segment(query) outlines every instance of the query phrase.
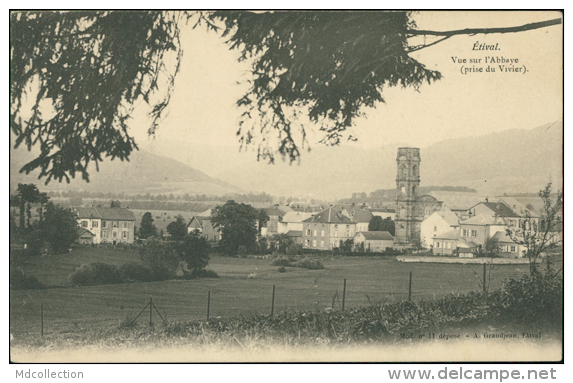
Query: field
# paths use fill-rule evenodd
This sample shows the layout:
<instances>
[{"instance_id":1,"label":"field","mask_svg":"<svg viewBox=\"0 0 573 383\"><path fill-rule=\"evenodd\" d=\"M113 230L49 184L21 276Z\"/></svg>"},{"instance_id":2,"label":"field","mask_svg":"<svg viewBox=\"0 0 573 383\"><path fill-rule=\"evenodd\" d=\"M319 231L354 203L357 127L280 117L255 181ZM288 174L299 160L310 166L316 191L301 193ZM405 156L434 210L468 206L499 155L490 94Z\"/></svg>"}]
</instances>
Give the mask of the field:
<instances>
[{"instance_id":1,"label":"field","mask_svg":"<svg viewBox=\"0 0 573 383\"><path fill-rule=\"evenodd\" d=\"M105 262L118 265L139 260L137 252L111 249L79 248L67 255L13 259L12 266L21 268L25 273L37 276L40 281L53 287L43 290L10 291L10 332L16 339L34 337L41 333L41 305L43 305L45 334L73 334L90 329L116 326L123 320L139 313L151 298L161 314L169 320L183 321L206 318L208 293L210 292L210 317L248 315L256 313L271 313L273 284L275 288L275 312L287 310L310 310L341 309L344 281L347 280L345 308L364 306L372 303L391 302L407 299L409 275L412 271L412 300L432 299L449 294L479 290L483 269L481 265L452 265L424 263L405 263L382 257L321 257L326 269L314 270L287 267L285 273L279 273L268 259L241 259L212 255L208 268L217 272L221 278L110 285L73 287L67 281L67 275L82 263ZM506 277L518 277L528 271L526 265L497 265L487 271L490 288L498 288ZM137 320L141 322L149 322L149 311ZM159 316L153 311L153 322L160 322Z\"/></svg>"}]
</instances>

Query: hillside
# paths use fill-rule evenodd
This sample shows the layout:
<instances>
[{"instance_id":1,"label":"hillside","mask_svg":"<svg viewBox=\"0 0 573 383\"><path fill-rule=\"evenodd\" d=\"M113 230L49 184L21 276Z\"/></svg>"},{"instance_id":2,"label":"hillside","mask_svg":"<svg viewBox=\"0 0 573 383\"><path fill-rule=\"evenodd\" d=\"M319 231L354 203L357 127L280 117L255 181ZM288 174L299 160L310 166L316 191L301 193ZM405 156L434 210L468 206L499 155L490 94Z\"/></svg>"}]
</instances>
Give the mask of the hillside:
<instances>
[{"instance_id":1,"label":"hillside","mask_svg":"<svg viewBox=\"0 0 573 383\"><path fill-rule=\"evenodd\" d=\"M132 154L129 161L123 161L117 160L100 162L100 171L96 172L93 166L90 172L90 182L86 183L79 175L68 186L64 181L60 183L52 181L47 185L43 185L43 180L38 180L36 174L26 175L18 172L23 164L32 158L32 154L23 150L12 150L10 154L10 179L13 188L19 183L35 183L40 186L42 190L58 190L69 189L88 190L94 192L109 192L116 193L123 192L132 194L157 193L172 193L209 194L222 195L226 193L236 192L241 190L226 182L213 178L202 172L176 160L142 150L137 151Z\"/></svg>"},{"instance_id":2,"label":"hillside","mask_svg":"<svg viewBox=\"0 0 573 383\"><path fill-rule=\"evenodd\" d=\"M331 199L346 198L357 192L370 192L380 189L395 188L396 162L397 148L408 143L390 145L370 150L348 145L337 147L315 146L311 152L303 152L300 164L289 164L279 160L273 165L257 162L255 152L239 152L238 147L224 147L167 142L158 140L153 143L154 152L167 155L194 166L207 173L247 190L262 191L275 195L299 195ZM476 131L476 136L442 141L421 149L421 186L463 186L476 189L481 194L494 194L532 192L540 190L550 178L558 185L562 179L563 125L560 121L533 129L517 129L481 136Z\"/></svg>"},{"instance_id":3,"label":"hillside","mask_svg":"<svg viewBox=\"0 0 573 383\"><path fill-rule=\"evenodd\" d=\"M277 196L304 196L309 198L332 199L349 198L353 193L370 192L381 189L393 189L395 185L397 148L408 144L395 144L369 150L347 144L339 147L315 146L312 151L303 153L300 163L290 164L279 159L274 165L256 161L256 154L252 152L240 152L238 146L222 146L203 144L191 144L158 139L153 141L140 143L145 149L134 153L130 162L113 161L102 163L100 173L92 172L90 185L78 179L72 182L71 187L93 191L137 193L180 193L221 195L234 192L264 192ZM509 193L538 192L551 178L556 186L562 186L563 123L561 121L532 129L515 129L487 135L445 140L421 149L421 186L462 186L476 189L478 193L491 195ZM11 181L14 186L21 182L42 184L34 177L17 173L29 154L21 151L12 151L10 169ZM52 182L42 190L62 189L68 186Z\"/></svg>"}]
</instances>

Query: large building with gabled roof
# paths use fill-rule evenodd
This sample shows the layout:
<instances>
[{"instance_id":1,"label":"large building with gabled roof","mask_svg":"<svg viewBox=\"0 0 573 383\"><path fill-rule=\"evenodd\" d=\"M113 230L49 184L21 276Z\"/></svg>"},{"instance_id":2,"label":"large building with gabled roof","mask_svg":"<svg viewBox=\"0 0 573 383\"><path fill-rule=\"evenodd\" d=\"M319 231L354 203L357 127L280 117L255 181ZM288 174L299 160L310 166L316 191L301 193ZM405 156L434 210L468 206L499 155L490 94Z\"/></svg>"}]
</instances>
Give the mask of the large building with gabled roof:
<instances>
[{"instance_id":1,"label":"large building with gabled roof","mask_svg":"<svg viewBox=\"0 0 573 383\"><path fill-rule=\"evenodd\" d=\"M356 223L352 221L347 212L343 209L337 209L332 206L303 221L303 247L308 249L323 250L331 250L340 246L340 241L344 242L354 238L356 231Z\"/></svg>"},{"instance_id":2,"label":"large building with gabled roof","mask_svg":"<svg viewBox=\"0 0 573 383\"><path fill-rule=\"evenodd\" d=\"M103 243L110 243L114 244L121 243L133 243L134 239L135 219L134 213L128 209L124 208L88 207L77 207L71 209L75 214L79 227L93 234L92 243L96 244ZM83 230L84 237L87 238L86 234Z\"/></svg>"}]
</instances>

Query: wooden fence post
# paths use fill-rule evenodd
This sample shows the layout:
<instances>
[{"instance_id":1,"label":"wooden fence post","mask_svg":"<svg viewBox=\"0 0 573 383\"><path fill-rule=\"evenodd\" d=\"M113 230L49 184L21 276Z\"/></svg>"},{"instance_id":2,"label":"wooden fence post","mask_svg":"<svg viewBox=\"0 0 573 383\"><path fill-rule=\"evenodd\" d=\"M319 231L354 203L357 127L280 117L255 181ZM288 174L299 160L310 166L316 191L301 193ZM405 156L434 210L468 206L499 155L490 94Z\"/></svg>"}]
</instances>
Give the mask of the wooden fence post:
<instances>
[{"instance_id":1,"label":"wooden fence post","mask_svg":"<svg viewBox=\"0 0 573 383\"><path fill-rule=\"evenodd\" d=\"M152 310L153 308L152 297L150 297L149 304L149 309L150 313L149 326L152 326L153 325L152 320Z\"/></svg>"},{"instance_id":2,"label":"wooden fence post","mask_svg":"<svg viewBox=\"0 0 573 383\"><path fill-rule=\"evenodd\" d=\"M345 301L346 285L346 279L344 279L343 291L342 304L342 311L346 310L345 309Z\"/></svg>"},{"instance_id":3,"label":"wooden fence post","mask_svg":"<svg viewBox=\"0 0 573 383\"><path fill-rule=\"evenodd\" d=\"M210 291L208 291L208 298L207 313L207 320L209 320L210 310Z\"/></svg>"},{"instance_id":4,"label":"wooden fence post","mask_svg":"<svg viewBox=\"0 0 573 383\"><path fill-rule=\"evenodd\" d=\"M409 288L408 297L408 301L411 301L412 287L412 271L410 271L409 276Z\"/></svg>"},{"instance_id":5,"label":"wooden fence post","mask_svg":"<svg viewBox=\"0 0 573 383\"><path fill-rule=\"evenodd\" d=\"M275 293L275 285L273 285L272 300L271 313L271 317L275 316L274 315L274 309Z\"/></svg>"}]
</instances>

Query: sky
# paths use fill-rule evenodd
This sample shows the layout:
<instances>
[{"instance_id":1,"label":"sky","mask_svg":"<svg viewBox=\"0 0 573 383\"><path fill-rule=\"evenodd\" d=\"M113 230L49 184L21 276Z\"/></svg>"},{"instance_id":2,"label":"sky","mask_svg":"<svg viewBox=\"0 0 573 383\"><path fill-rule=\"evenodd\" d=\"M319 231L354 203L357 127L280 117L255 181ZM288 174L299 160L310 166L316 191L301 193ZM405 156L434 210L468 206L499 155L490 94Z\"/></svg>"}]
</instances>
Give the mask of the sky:
<instances>
[{"instance_id":1,"label":"sky","mask_svg":"<svg viewBox=\"0 0 573 383\"><path fill-rule=\"evenodd\" d=\"M383 90L384 103L365 110L366 117L358 119L351 133L359 139L353 144L367 149L397 143L423 147L445 139L483 135L507 129L530 129L562 118L562 63L562 25L537 30L517 33L453 37L440 43L413 53L412 57L425 64L428 68L440 71L443 77L439 82L424 85L417 91L413 89L391 88ZM239 52L229 50L223 39L213 32L208 32L203 28L185 27L182 33L184 56L169 109L169 114L161 124L155 139L173 140L198 144L238 146L236 135L240 111L234 104L246 92L246 87L237 83L246 78L247 65L236 61ZM485 27L508 27L557 18L561 15L556 12L477 12L473 11L447 12L418 12L413 16L419 29L446 30ZM460 59L480 59L482 67L486 55L518 60L517 66L526 68L526 73L478 73L460 74L461 64L453 62L453 57ZM132 132L140 144L147 144L147 121L142 117L135 119ZM476 43L491 45L498 44L499 50L495 52L472 50ZM310 137L312 147L321 137L311 132Z\"/></svg>"}]
</instances>

